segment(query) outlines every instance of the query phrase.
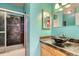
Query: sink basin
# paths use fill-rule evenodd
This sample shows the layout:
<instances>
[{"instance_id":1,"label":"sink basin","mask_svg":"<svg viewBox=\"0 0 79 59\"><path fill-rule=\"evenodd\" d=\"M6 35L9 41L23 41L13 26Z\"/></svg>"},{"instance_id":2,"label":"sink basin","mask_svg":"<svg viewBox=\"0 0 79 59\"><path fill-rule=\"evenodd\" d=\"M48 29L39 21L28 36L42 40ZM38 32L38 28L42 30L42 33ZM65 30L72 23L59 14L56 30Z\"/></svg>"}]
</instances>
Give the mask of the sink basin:
<instances>
[{"instance_id":1,"label":"sink basin","mask_svg":"<svg viewBox=\"0 0 79 59\"><path fill-rule=\"evenodd\" d=\"M67 41L68 40L64 40L60 38L56 38L54 39L56 43L63 43Z\"/></svg>"}]
</instances>

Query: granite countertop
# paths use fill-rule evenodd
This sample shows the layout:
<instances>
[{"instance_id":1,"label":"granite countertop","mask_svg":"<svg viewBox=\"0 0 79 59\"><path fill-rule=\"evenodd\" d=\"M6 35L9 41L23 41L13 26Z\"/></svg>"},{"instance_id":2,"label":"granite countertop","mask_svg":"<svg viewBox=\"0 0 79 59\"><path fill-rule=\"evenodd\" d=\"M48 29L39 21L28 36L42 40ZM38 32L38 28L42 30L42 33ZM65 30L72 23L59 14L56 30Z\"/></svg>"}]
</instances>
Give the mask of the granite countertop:
<instances>
[{"instance_id":1,"label":"granite countertop","mask_svg":"<svg viewBox=\"0 0 79 59\"><path fill-rule=\"evenodd\" d=\"M50 47L54 47L67 54L70 56L79 56L79 43L67 42L69 41L66 42L64 47L60 47L55 45L55 41L52 39L45 39L47 40L42 40L39 42L52 46Z\"/></svg>"}]
</instances>

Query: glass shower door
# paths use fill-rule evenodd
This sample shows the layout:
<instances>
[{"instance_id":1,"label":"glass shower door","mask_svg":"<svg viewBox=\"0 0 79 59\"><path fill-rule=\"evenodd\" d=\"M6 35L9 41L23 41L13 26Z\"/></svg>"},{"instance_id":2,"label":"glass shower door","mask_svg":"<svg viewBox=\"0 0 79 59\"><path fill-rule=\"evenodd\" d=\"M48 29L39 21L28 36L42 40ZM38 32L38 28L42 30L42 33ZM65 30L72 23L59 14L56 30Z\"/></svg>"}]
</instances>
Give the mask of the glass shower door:
<instances>
[{"instance_id":1,"label":"glass shower door","mask_svg":"<svg viewBox=\"0 0 79 59\"><path fill-rule=\"evenodd\" d=\"M24 20L21 17L23 17L23 15L20 16L19 15L17 16L17 14L13 14L12 12L11 14L9 12L3 12L3 11L0 11L0 53L7 52L7 51L11 51L11 50L19 49L19 48L23 48L24 47L23 44L24 44L24 38L21 37L25 36L23 34L20 33L22 32L23 28L22 26L25 26L21 22L22 22L21 19ZM21 26L21 25L23 25ZM23 35L23 36L22 35Z\"/></svg>"},{"instance_id":2,"label":"glass shower door","mask_svg":"<svg viewBox=\"0 0 79 59\"><path fill-rule=\"evenodd\" d=\"M5 12L0 11L0 53L4 52L5 46L5 37L6 39L5 32L6 34L5 27L5 18L6 20L5 16Z\"/></svg>"},{"instance_id":3,"label":"glass shower door","mask_svg":"<svg viewBox=\"0 0 79 59\"><path fill-rule=\"evenodd\" d=\"M7 46L16 45L21 43L20 39L21 37L21 29L20 22L20 18L12 15L7 15L10 17L7 17Z\"/></svg>"}]
</instances>

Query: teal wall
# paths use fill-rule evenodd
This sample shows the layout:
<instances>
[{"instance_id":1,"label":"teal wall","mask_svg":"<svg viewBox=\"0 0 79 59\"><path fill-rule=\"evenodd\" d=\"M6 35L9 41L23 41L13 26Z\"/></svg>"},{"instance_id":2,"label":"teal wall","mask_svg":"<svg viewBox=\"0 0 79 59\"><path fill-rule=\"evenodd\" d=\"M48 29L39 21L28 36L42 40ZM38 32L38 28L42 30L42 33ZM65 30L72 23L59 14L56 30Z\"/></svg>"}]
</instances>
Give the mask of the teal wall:
<instances>
[{"instance_id":1,"label":"teal wall","mask_svg":"<svg viewBox=\"0 0 79 59\"><path fill-rule=\"evenodd\" d=\"M32 56L36 55L34 56L40 55L40 50L39 45L40 47L39 43L40 29L39 23L40 25L39 20L41 19L38 18L40 14L41 11L40 8L41 7L40 4L30 4L30 55Z\"/></svg>"},{"instance_id":2,"label":"teal wall","mask_svg":"<svg viewBox=\"0 0 79 59\"><path fill-rule=\"evenodd\" d=\"M45 4L45 3L41 4L41 7L39 9L41 10L43 9L49 12L49 13L51 13L51 23L52 23L52 13L53 13L54 4L51 4L51 3ZM41 28L40 36L51 36L51 27L50 30L44 30L42 29L42 22L41 22L41 19L39 21L40 22L40 28ZM41 9L40 9L41 8Z\"/></svg>"},{"instance_id":3,"label":"teal wall","mask_svg":"<svg viewBox=\"0 0 79 59\"><path fill-rule=\"evenodd\" d=\"M26 48L26 55L29 56L30 54L30 44L31 38L30 31L33 29L30 29L30 24L31 26L30 19L30 3L26 3L28 4L25 4L25 10L24 11L27 15L26 20L24 21L26 25L25 29L26 31L26 37L25 35L26 42L26 46L25 44ZM31 48L31 50L32 50L32 49Z\"/></svg>"},{"instance_id":4,"label":"teal wall","mask_svg":"<svg viewBox=\"0 0 79 59\"><path fill-rule=\"evenodd\" d=\"M31 3L31 4L28 4L28 6L27 6L27 4L26 4L26 7L28 7L28 9L26 9L26 13L31 15L30 16L28 16L28 25L29 27L28 27L29 32L28 33L29 34L29 38L28 39L29 41L28 42L30 42L28 46L29 46L29 49L28 50L29 50L29 55L31 55L31 56L39 56L40 55L40 36L47 36L47 35L51 35L51 29L50 30L42 30L42 9L44 9L47 10L48 12L51 12L53 8L53 4L45 4L44 2L42 5L41 3ZM27 11L29 11L29 13ZM28 6L30 6L28 7ZM29 7L31 7L29 8Z\"/></svg>"},{"instance_id":5,"label":"teal wall","mask_svg":"<svg viewBox=\"0 0 79 59\"><path fill-rule=\"evenodd\" d=\"M0 8L3 8L15 11L23 12L23 7L18 6L8 3L0 3Z\"/></svg>"}]
</instances>

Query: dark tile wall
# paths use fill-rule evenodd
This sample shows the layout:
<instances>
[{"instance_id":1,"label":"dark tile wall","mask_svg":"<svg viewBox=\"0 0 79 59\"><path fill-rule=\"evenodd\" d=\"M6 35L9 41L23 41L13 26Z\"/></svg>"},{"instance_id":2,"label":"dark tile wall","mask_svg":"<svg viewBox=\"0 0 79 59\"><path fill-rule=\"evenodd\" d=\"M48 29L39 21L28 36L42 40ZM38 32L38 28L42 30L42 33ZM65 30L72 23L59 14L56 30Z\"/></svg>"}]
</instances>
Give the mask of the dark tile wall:
<instances>
[{"instance_id":1,"label":"dark tile wall","mask_svg":"<svg viewBox=\"0 0 79 59\"><path fill-rule=\"evenodd\" d=\"M7 16L7 44L8 46L18 44L22 43L21 40L21 21L20 17L11 16L8 18Z\"/></svg>"}]
</instances>

